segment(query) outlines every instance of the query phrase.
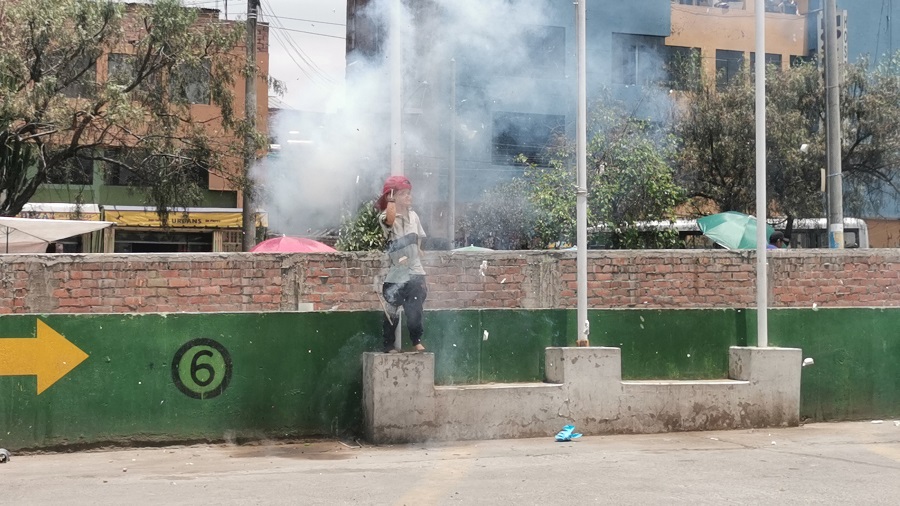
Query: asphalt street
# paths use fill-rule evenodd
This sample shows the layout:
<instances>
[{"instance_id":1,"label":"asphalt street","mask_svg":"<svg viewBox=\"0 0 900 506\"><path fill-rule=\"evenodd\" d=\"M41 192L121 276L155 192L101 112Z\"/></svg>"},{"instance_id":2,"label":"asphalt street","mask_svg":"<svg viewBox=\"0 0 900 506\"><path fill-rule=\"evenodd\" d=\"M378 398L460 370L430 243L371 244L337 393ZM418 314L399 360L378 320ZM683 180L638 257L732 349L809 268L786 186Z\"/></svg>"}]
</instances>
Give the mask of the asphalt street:
<instances>
[{"instance_id":1,"label":"asphalt street","mask_svg":"<svg viewBox=\"0 0 900 506\"><path fill-rule=\"evenodd\" d=\"M383 446L373 446L355 441L267 442L250 445L202 445L11 456L11 462L0 465L3 504L302 504L306 505L361 504L396 505L467 504L511 505L541 504L898 504L900 493L900 423L885 419L882 423L862 422L805 425L799 428L584 437L572 442L558 443L552 438Z\"/></svg>"}]
</instances>

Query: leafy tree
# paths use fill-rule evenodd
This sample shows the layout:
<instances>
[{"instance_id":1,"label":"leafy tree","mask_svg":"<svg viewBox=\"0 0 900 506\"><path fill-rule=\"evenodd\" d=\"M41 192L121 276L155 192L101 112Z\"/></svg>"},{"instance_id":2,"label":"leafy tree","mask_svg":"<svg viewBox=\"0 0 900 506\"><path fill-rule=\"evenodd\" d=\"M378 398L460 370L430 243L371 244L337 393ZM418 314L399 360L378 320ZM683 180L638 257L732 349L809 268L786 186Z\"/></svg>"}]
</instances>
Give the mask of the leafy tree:
<instances>
[{"instance_id":1,"label":"leafy tree","mask_svg":"<svg viewBox=\"0 0 900 506\"><path fill-rule=\"evenodd\" d=\"M694 204L701 208L711 201L721 210L733 210L747 212L752 208L755 197L753 181L755 165L753 112L754 108L753 89L746 71L725 85L722 91L717 90L715 82L701 76L701 85L684 93L678 100L675 110L674 133L680 145L675 159L678 167L678 181L686 189Z\"/></svg>"},{"instance_id":2,"label":"leafy tree","mask_svg":"<svg viewBox=\"0 0 900 506\"><path fill-rule=\"evenodd\" d=\"M339 250L344 251L382 251L386 244L378 220L379 211L375 207L372 201L365 201L358 208L355 214L345 214L339 232L339 237L335 247Z\"/></svg>"},{"instance_id":3,"label":"leafy tree","mask_svg":"<svg viewBox=\"0 0 900 506\"><path fill-rule=\"evenodd\" d=\"M147 204L156 205L165 222L169 209L198 204L201 198L207 171L218 170L228 177L227 167L240 162L240 142L247 128L233 113L233 78L244 64L241 53L232 51L243 36L240 24L224 24L207 12L183 7L179 0L156 0L148 4L127 4L103 0L21 0L0 6L0 65L0 202L0 215L16 215L51 174L63 171L76 157L104 164L107 179L112 177L144 194ZM190 104L211 103L219 115L216 119L192 117ZM112 149L128 147L129 157ZM7 163L7 153L13 154L14 164ZM239 177L233 183L242 188Z\"/></svg>"},{"instance_id":4,"label":"leafy tree","mask_svg":"<svg viewBox=\"0 0 900 506\"><path fill-rule=\"evenodd\" d=\"M668 159L674 146L672 139L648 122L633 118L622 105L607 98L592 107L588 128L588 222L593 229L592 244L613 248L663 248L676 246L678 236L675 230L658 230L641 226L641 222L673 219L676 206L682 201L682 191L675 183ZM463 222L476 227L468 233L473 236L498 235L502 229L518 237L517 244L543 247L555 243L574 243L576 229L575 161L575 145L570 141L560 136L550 150L548 167L528 166L523 177L487 194L494 199L484 201L482 208ZM517 200L516 195L524 192L526 198ZM509 216L516 212L516 220Z\"/></svg>"},{"instance_id":5,"label":"leafy tree","mask_svg":"<svg viewBox=\"0 0 900 506\"><path fill-rule=\"evenodd\" d=\"M701 85L684 93L676 110L674 131L680 142L676 163L679 179L698 208L708 212L710 202L721 211L732 210L755 213L755 128L754 87L750 70L746 68L718 91L714 82L701 78ZM767 73L767 214L794 218L822 215L821 171L826 165L825 92L821 72L814 63L806 63L778 71L770 67ZM880 207L881 200L887 197L898 198L897 171L900 164L900 90L900 56L894 54L872 70L865 59L846 67L841 88L842 163L845 215L865 215Z\"/></svg>"},{"instance_id":6,"label":"leafy tree","mask_svg":"<svg viewBox=\"0 0 900 506\"><path fill-rule=\"evenodd\" d=\"M523 179L518 178L484 191L481 203L472 206L459 220L458 229L465 245L473 244L500 250L508 250L527 249L532 246L537 220L528 201L529 194L527 182Z\"/></svg>"},{"instance_id":7,"label":"leafy tree","mask_svg":"<svg viewBox=\"0 0 900 506\"><path fill-rule=\"evenodd\" d=\"M589 187L589 215L597 218L590 223L604 224L609 232L606 246L614 248L672 248L678 245L678 233L673 229L660 230L644 226L646 222L674 220L676 207L683 201L683 190L675 183L673 170L668 160L673 156L674 142L670 136L647 121L627 117L619 107L595 110L589 137L588 153Z\"/></svg>"},{"instance_id":8,"label":"leafy tree","mask_svg":"<svg viewBox=\"0 0 900 506\"><path fill-rule=\"evenodd\" d=\"M842 135L842 162L845 214L860 216L876 214L884 202L900 200L900 105L900 51L886 57L871 71L868 61L864 59L849 67L841 90Z\"/></svg>"}]
</instances>

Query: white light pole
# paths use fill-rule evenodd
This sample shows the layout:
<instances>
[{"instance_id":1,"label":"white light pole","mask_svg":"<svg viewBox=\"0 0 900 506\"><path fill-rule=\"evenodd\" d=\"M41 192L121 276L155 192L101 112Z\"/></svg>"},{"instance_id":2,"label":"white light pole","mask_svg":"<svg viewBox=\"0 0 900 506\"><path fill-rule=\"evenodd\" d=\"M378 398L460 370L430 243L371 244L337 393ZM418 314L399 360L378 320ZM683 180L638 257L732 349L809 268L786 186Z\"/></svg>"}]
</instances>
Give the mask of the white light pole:
<instances>
[{"instance_id":1,"label":"white light pole","mask_svg":"<svg viewBox=\"0 0 900 506\"><path fill-rule=\"evenodd\" d=\"M766 207L767 198L766 191L766 138L765 65L765 15L764 0L757 0L755 9L756 29L755 93L756 145L756 176L757 242L757 316L758 338L757 346L768 347L767 323L767 250L768 238L766 234L766 220L767 216Z\"/></svg>"},{"instance_id":2,"label":"white light pole","mask_svg":"<svg viewBox=\"0 0 900 506\"><path fill-rule=\"evenodd\" d=\"M402 40L402 0L395 0L391 1L390 20L389 56L390 78L391 154L391 175L404 175L403 158L402 117L402 53L403 49ZM398 310L394 347L398 350L402 349L402 312Z\"/></svg>"},{"instance_id":3,"label":"white light pole","mask_svg":"<svg viewBox=\"0 0 900 506\"><path fill-rule=\"evenodd\" d=\"M587 147L586 118L587 113L586 80L586 0L575 0L576 6L577 68L577 85L578 95L576 133L577 168L576 209L577 246L576 257L577 283L577 346L584 347L589 346L589 327L587 317L587 187L586 174Z\"/></svg>"},{"instance_id":4,"label":"white light pole","mask_svg":"<svg viewBox=\"0 0 900 506\"><path fill-rule=\"evenodd\" d=\"M402 115L402 29L402 0L394 0L391 4L390 19L389 57L390 79L391 141L391 175L404 175L403 162Z\"/></svg>"}]
</instances>

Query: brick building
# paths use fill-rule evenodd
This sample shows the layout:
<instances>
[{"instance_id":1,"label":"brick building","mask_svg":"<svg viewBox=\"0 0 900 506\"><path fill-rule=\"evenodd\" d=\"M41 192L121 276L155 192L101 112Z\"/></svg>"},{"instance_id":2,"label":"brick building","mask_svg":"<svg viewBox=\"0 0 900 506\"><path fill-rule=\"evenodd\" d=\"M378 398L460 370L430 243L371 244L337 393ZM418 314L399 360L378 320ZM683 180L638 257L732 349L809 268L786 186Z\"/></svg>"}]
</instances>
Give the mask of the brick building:
<instances>
[{"instance_id":1,"label":"brick building","mask_svg":"<svg viewBox=\"0 0 900 506\"><path fill-rule=\"evenodd\" d=\"M226 157L222 166L198 171L196 176L204 189L201 206L187 210L189 214L173 213L168 230L163 229L155 208L142 205L141 196L135 192L127 170L98 161L77 161L78 170L70 170L44 183L23 210L22 217L68 219L76 216L82 219L101 219L114 222L118 225L102 236L72 238L63 243L67 252L240 251L242 197L230 177L241 173L243 161L235 157ZM221 111L211 98L210 72L190 72L189 80L183 83L183 92L190 105L189 112L192 123L203 126L218 147L244 142L222 128ZM267 79L269 64L268 44L269 26L260 22L257 32L257 62L260 74L257 84L257 127L265 135L267 131L268 89ZM124 67L135 50L125 41L113 50L97 58L91 78L102 83ZM245 81L236 68L232 91L234 99L232 106L236 114L242 115L244 110ZM199 8L197 23L238 23L220 19L219 10ZM104 156L115 159L135 156L135 152L125 146L105 146ZM246 49L242 41L229 54L237 59L245 57ZM135 8L139 4L127 4L126 13Z\"/></svg>"}]
</instances>

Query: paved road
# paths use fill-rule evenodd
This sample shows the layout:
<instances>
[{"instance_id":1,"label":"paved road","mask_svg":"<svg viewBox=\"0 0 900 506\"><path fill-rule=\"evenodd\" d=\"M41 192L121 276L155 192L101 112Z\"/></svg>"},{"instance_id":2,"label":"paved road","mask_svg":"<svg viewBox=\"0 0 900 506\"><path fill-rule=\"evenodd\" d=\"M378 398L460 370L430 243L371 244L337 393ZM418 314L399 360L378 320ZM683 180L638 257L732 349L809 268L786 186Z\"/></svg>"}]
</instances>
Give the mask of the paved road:
<instances>
[{"instance_id":1,"label":"paved road","mask_svg":"<svg viewBox=\"0 0 900 506\"><path fill-rule=\"evenodd\" d=\"M18 456L0 467L0 488L3 504L362 504L410 505L459 504L519 505L526 504L898 504L900 496L900 426L889 420L879 424L864 422L807 425L799 428L620 436L585 437L570 443L555 443L552 438L372 447L333 441L285 444L273 443L248 446L209 445Z\"/></svg>"}]
</instances>

